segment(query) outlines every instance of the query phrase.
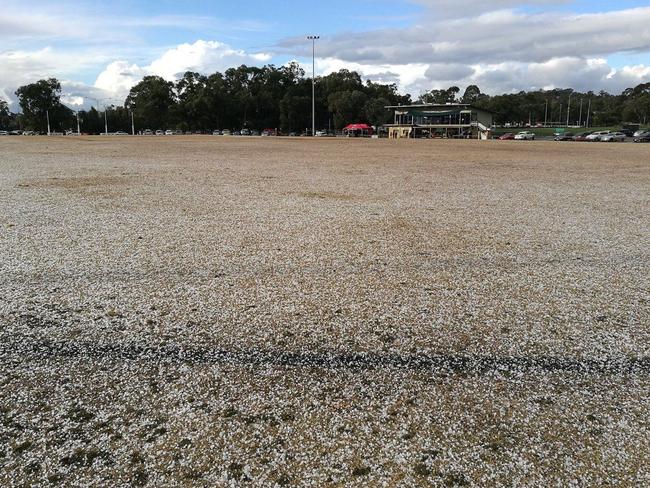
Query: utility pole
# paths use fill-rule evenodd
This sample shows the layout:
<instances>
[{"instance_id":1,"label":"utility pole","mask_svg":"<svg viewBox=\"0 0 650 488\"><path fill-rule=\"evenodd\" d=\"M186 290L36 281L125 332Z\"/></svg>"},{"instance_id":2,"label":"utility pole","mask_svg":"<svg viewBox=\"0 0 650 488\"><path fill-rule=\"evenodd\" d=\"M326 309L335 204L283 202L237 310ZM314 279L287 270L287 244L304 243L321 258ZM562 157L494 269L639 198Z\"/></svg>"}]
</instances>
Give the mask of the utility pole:
<instances>
[{"instance_id":1,"label":"utility pole","mask_svg":"<svg viewBox=\"0 0 650 488\"><path fill-rule=\"evenodd\" d=\"M134 116L134 114L132 110L131 112L131 119L132 131L132 135L135 135Z\"/></svg>"},{"instance_id":2,"label":"utility pole","mask_svg":"<svg viewBox=\"0 0 650 488\"><path fill-rule=\"evenodd\" d=\"M107 108L108 107L104 106L104 110L105 128L105 135L108 135L107 116Z\"/></svg>"},{"instance_id":3,"label":"utility pole","mask_svg":"<svg viewBox=\"0 0 650 488\"><path fill-rule=\"evenodd\" d=\"M308 36L307 39L312 41L312 136L315 136L316 129L315 128L315 40L320 39L320 36Z\"/></svg>"},{"instance_id":4,"label":"utility pole","mask_svg":"<svg viewBox=\"0 0 650 488\"><path fill-rule=\"evenodd\" d=\"M51 135L50 124L49 114L49 110L46 110L47 126L47 135L49 136Z\"/></svg>"},{"instance_id":5,"label":"utility pole","mask_svg":"<svg viewBox=\"0 0 650 488\"><path fill-rule=\"evenodd\" d=\"M80 127L79 114L78 110L76 111L77 129L77 134L80 135L81 135L80 131Z\"/></svg>"},{"instance_id":6,"label":"utility pole","mask_svg":"<svg viewBox=\"0 0 650 488\"><path fill-rule=\"evenodd\" d=\"M567 115L567 120L566 125L568 129L569 126L570 113L571 101L571 97L573 93L570 93L568 102Z\"/></svg>"},{"instance_id":7,"label":"utility pole","mask_svg":"<svg viewBox=\"0 0 650 488\"><path fill-rule=\"evenodd\" d=\"M589 99L588 103L588 107L586 123L586 128L589 128L590 119L591 111L591 99Z\"/></svg>"}]
</instances>

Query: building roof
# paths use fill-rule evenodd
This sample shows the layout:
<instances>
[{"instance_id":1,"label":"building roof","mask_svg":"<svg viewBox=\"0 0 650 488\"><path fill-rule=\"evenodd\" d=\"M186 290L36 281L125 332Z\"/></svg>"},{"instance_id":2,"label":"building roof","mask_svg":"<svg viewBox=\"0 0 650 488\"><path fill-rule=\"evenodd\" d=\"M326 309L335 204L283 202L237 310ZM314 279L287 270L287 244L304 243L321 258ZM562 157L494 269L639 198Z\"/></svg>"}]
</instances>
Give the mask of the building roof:
<instances>
[{"instance_id":1,"label":"building roof","mask_svg":"<svg viewBox=\"0 0 650 488\"><path fill-rule=\"evenodd\" d=\"M415 108L426 109L444 109L448 110L453 109L467 109L478 110L490 113L495 113L488 109L477 107L471 104L456 103L436 104L430 103L428 104L395 105L385 106L386 109L411 109Z\"/></svg>"}]
</instances>

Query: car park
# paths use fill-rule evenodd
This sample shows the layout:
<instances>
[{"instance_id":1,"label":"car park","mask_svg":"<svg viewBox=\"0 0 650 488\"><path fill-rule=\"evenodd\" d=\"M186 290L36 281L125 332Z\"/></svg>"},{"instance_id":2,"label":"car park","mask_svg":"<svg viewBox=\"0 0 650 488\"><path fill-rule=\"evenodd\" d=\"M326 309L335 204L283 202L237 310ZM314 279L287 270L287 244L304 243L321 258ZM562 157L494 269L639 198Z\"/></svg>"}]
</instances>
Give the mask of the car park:
<instances>
[{"instance_id":1,"label":"car park","mask_svg":"<svg viewBox=\"0 0 650 488\"><path fill-rule=\"evenodd\" d=\"M533 140L535 139L535 135L533 132L527 131L522 131L517 134L514 137L515 140Z\"/></svg>"},{"instance_id":2,"label":"car park","mask_svg":"<svg viewBox=\"0 0 650 488\"><path fill-rule=\"evenodd\" d=\"M600 141L602 137L610 133L610 131L597 131L585 137L585 140L591 142L595 142Z\"/></svg>"},{"instance_id":3,"label":"car park","mask_svg":"<svg viewBox=\"0 0 650 488\"><path fill-rule=\"evenodd\" d=\"M605 135L600 138L601 142L624 142L626 138L626 135L622 132L609 132L611 133Z\"/></svg>"},{"instance_id":4,"label":"car park","mask_svg":"<svg viewBox=\"0 0 650 488\"><path fill-rule=\"evenodd\" d=\"M570 132L564 132L566 133L561 133L556 135L554 138L555 141L573 141L574 139L574 134Z\"/></svg>"},{"instance_id":5,"label":"car park","mask_svg":"<svg viewBox=\"0 0 650 488\"><path fill-rule=\"evenodd\" d=\"M637 135L633 140L635 143L639 143L650 142L650 131L645 131L647 132L642 132Z\"/></svg>"},{"instance_id":6,"label":"car park","mask_svg":"<svg viewBox=\"0 0 650 488\"><path fill-rule=\"evenodd\" d=\"M511 133L506 133L498 137L499 140L514 140L515 138L515 134Z\"/></svg>"}]
</instances>

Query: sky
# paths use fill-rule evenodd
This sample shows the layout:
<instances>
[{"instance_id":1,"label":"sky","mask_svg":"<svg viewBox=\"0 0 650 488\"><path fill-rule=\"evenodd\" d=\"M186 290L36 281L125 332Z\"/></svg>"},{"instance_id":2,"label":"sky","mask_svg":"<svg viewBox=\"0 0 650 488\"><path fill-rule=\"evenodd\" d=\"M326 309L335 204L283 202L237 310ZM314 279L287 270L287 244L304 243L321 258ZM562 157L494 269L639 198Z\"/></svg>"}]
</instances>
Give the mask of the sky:
<instances>
[{"instance_id":1,"label":"sky","mask_svg":"<svg viewBox=\"0 0 650 488\"><path fill-rule=\"evenodd\" d=\"M294 0L199 1L169 0L126 1L68 0L1 0L0 5L0 97L17 109L14 91L21 85L54 76L62 82L64 103L73 108L122 103L130 88L145 75L158 75L173 81L188 70L209 74L242 64L255 65L281 65L297 60L311 76L311 44L306 35L320 35L316 45L316 75L323 75L342 68L353 69L372 81L396 83L402 93L419 94L430 89L477 84L483 92L492 94L534 89L569 88L617 93L628 87L650 81L650 2L646 0L591 1L577 0L371 0L310 2Z\"/></svg>"}]
</instances>

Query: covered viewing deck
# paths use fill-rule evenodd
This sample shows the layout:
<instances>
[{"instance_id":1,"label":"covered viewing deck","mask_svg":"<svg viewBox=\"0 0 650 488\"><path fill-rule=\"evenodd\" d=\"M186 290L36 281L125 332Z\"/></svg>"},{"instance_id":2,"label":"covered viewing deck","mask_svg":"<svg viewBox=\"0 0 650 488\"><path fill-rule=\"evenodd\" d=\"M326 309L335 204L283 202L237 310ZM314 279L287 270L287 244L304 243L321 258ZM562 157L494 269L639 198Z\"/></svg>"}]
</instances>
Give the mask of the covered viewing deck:
<instances>
[{"instance_id":1,"label":"covered viewing deck","mask_svg":"<svg viewBox=\"0 0 650 488\"><path fill-rule=\"evenodd\" d=\"M492 112L466 104L420 104L422 105L396 106L389 106L385 108L394 110L394 123L385 125L390 138L446 137L453 138L488 138L490 129L492 125Z\"/></svg>"}]
</instances>

